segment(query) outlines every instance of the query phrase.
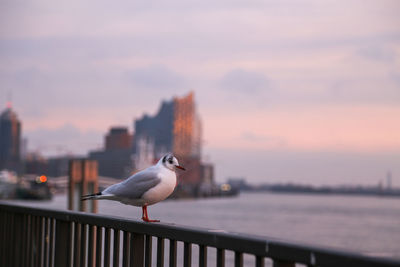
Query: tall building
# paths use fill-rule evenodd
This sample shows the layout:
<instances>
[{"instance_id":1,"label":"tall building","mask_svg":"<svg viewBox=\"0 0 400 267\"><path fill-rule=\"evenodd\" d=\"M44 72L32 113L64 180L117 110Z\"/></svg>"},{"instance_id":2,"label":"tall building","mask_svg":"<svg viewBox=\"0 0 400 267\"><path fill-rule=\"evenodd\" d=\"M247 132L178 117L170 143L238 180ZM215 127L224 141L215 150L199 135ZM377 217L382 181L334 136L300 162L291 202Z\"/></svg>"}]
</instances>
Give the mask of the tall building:
<instances>
[{"instance_id":1,"label":"tall building","mask_svg":"<svg viewBox=\"0 0 400 267\"><path fill-rule=\"evenodd\" d=\"M196 111L196 106L194 100L194 95L192 91L185 97L179 98L175 97L173 101L174 112L173 121L173 142L172 140L173 147L172 151L178 156L191 157L201 158L201 122L199 117Z\"/></svg>"},{"instance_id":2,"label":"tall building","mask_svg":"<svg viewBox=\"0 0 400 267\"><path fill-rule=\"evenodd\" d=\"M176 97L169 101L163 101L159 110L156 115L152 116L146 115L134 121L135 135L135 139L133 143L135 168L137 170L143 169L153 164L167 152L172 152L187 170L179 174L179 183L182 190L186 191L195 192L204 183L203 164L201 161L201 141L202 135L200 118L197 112L193 92L181 98Z\"/></svg>"},{"instance_id":3,"label":"tall building","mask_svg":"<svg viewBox=\"0 0 400 267\"><path fill-rule=\"evenodd\" d=\"M14 112L9 105L1 114L0 117L0 169L7 169L15 171L20 172L21 165L20 161L20 154L21 124L15 112Z\"/></svg>"},{"instance_id":4,"label":"tall building","mask_svg":"<svg viewBox=\"0 0 400 267\"><path fill-rule=\"evenodd\" d=\"M121 179L129 176L133 169L131 156L132 150L132 145L133 135L129 134L127 127L113 127L105 137L105 150L92 151L88 154L90 159L97 160L98 164L98 175L103 176L117 178Z\"/></svg>"},{"instance_id":5,"label":"tall building","mask_svg":"<svg viewBox=\"0 0 400 267\"><path fill-rule=\"evenodd\" d=\"M159 110L156 115L152 117L146 114L142 118L135 120L134 124L135 132L134 153L136 156L136 162L145 162L141 159L146 157L149 161L149 152L154 158L150 160L153 161L168 152L173 152L176 156L181 157L201 158L201 124L196 108L193 91L186 96L181 98L176 97L170 101L163 101ZM147 162L150 164L153 162Z\"/></svg>"}]
</instances>

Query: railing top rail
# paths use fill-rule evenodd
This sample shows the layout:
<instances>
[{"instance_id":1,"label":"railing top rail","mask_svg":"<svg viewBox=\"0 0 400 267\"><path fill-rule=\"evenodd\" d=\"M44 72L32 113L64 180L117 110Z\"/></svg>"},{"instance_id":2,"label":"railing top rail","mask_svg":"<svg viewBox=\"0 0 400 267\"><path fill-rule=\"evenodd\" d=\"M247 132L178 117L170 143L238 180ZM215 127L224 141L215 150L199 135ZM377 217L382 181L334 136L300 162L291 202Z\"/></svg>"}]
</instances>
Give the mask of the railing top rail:
<instances>
[{"instance_id":1,"label":"railing top rail","mask_svg":"<svg viewBox=\"0 0 400 267\"><path fill-rule=\"evenodd\" d=\"M118 217L80 212L56 210L23 206L7 202L0 202L0 211L18 213L57 219L55 220L70 222L76 222L121 230L134 233L143 234L175 240L180 241L224 249L265 257L287 261L302 263L308 265L335 266L400 266L400 260L383 258L378 258L326 248L317 247L286 242L271 238L248 235L217 230L213 230L190 227L164 223L146 223L139 221Z\"/></svg>"}]
</instances>

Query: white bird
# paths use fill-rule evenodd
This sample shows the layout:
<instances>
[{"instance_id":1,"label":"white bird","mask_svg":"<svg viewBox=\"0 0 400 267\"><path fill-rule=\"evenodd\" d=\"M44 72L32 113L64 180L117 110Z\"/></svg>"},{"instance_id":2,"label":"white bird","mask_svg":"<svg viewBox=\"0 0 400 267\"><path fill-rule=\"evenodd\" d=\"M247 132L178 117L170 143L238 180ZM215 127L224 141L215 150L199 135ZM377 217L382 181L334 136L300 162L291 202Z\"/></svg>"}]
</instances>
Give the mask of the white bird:
<instances>
[{"instance_id":1,"label":"white bird","mask_svg":"<svg viewBox=\"0 0 400 267\"><path fill-rule=\"evenodd\" d=\"M121 182L110 186L98 193L82 196L82 200L97 199L105 199L118 201L124 204L142 207L142 220L146 222L159 222L159 220L150 220L147 211L147 206L157 203L167 198L174 190L177 184L177 179L175 171L177 169L186 170L181 166L180 166L177 159L170 153L160 159L157 164L152 166L133 175Z\"/></svg>"}]
</instances>

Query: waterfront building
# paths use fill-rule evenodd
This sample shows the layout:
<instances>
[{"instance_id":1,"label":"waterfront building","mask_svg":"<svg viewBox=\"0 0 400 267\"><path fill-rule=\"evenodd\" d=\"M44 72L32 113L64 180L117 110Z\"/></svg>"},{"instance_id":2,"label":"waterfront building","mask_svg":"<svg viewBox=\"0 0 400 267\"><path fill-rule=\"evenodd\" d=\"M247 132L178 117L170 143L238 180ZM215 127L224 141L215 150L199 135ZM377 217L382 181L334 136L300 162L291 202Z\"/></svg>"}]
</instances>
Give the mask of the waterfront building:
<instances>
[{"instance_id":1,"label":"waterfront building","mask_svg":"<svg viewBox=\"0 0 400 267\"><path fill-rule=\"evenodd\" d=\"M193 91L183 98L176 97L170 101L163 101L159 110L155 116L150 116L146 114L140 119L135 120L134 125L135 130L134 153L137 158L137 162L140 162L142 157L148 158L149 149L151 149L150 153L154 155L154 159L159 158L167 152L173 152L179 158L201 158L201 122L196 110ZM142 156L143 152L147 155Z\"/></svg>"},{"instance_id":2,"label":"waterfront building","mask_svg":"<svg viewBox=\"0 0 400 267\"><path fill-rule=\"evenodd\" d=\"M15 171L19 173L21 170L20 148L21 132L21 124L18 118L16 113L11 109L11 104L0 114L0 170L7 169Z\"/></svg>"},{"instance_id":3,"label":"waterfront building","mask_svg":"<svg viewBox=\"0 0 400 267\"><path fill-rule=\"evenodd\" d=\"M131 173L133 168L131 155L132 153L132 145L133 135L129 133L127 127L112 127L109 132L105 137L105 149L103 150L93 151L89 152L89 159L96 160L98 163L98 172L100 176L111 177L120 179L127 178Z\"/></svg>"},{"instance_id":4,"label":"waterfront building","mask_svg":"<svg viewBox=\"0 0 400 267\"><path fill-rule=\"evenodd\" d=\"M185 192L191 195L197 195L201 193L202 188L210 188L214 184L213 177L213 166L210 164L203 164L201 156L201 142L202 134L201 121L197 111L193 92L183 97L175 97L169 101L163 101L159 110L154 116L145 115L134 122L135 136L133 143L133 149L135 168L137 170L141 170L153 164L167 152L172 152L178 159L181 164L186 168L186 172L178 172L179 188L180 192Z\"/></svg>"}]
</instances>

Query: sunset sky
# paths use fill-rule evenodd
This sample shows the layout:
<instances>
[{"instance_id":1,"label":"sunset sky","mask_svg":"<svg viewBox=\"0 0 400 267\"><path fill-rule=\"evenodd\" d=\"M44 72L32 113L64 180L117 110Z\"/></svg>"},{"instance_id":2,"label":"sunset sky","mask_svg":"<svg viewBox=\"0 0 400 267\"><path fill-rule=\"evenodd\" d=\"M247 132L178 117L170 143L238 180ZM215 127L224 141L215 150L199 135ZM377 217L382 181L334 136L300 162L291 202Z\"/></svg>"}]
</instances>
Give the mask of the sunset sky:
<instances>
[{"instance_id":1,"label":"sunset sky","mask_svg":"<svg viewBox=\"0 0 400 267\"><path fill-rule=\"evenodd\" d=\"M252 182L286 182L322 184L375 184L385 181L386 172L391 171L394 185L400 185L400 1L250 1L208 1L171 0L167 1L27 1L5 0L0 2L0 102L5 107L9 98L23 123L23 136L27 137L29 149L41 151L46 155L72 153L85 154L88 150L100 148L109 126L122 125L133 129L133 121L144 113L155 114L162 101L194 91L203 124L204 159L215 163L217 180L222 182L228 177L245 177Z\"/></svg>"}]
</instances>

